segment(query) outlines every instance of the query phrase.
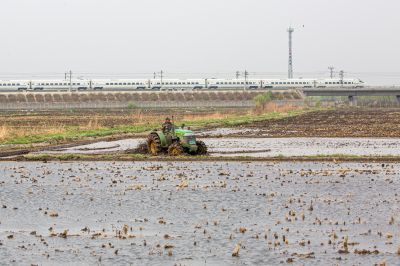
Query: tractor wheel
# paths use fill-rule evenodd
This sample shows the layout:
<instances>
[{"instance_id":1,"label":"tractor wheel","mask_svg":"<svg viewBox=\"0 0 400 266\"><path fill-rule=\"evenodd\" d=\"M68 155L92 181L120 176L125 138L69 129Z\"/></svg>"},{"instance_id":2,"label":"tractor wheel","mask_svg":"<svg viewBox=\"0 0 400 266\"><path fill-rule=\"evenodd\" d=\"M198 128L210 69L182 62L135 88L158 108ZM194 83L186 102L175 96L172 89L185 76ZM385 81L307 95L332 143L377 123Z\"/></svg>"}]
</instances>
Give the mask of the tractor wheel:
<instances>
[{"instance_id":1,"label":"tractor wheel","mask_svg":"<svg viewBox=\"0 0 400 266\"><path fill-rule=\"evenodd\" d=\"M153 155L156 155L161 152L162 148L161 145L161 141L158 135L159 134L154 133L150 133L147 139L147 142L148 152Z\"/></svg>"},{"instance_id":2,"label":"tractor wheel","mask_svg":"<svg viewBox=\"0 0 400 266\"><path fill-rule=\"evenodd\" d=\"M168 154L171 156L178 156L182 155L184 151L183 148L179 142L175 142L171 144L168 149Z\"/></svg>"},{"instance_id":3,"label":"tractor wheel","mask_svg":"<svg viewBox=\"0 0 400 266\"><path fill-rule=\"evenodd\" d=\"M198 148L197 149L197 155L206 155L207 153L207 148L206 144L202 141L196 141L196 144Z\"/></svg>"}]
</instances>

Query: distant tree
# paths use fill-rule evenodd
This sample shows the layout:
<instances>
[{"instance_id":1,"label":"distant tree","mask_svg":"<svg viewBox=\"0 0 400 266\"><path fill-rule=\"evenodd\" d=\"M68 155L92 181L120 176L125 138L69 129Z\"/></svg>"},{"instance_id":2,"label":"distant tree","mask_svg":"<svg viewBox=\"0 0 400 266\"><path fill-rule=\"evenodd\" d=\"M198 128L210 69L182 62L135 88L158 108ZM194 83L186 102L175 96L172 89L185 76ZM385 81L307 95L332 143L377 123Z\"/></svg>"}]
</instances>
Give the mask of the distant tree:
<instances>
[{"instance_id":1,"label":"distant tree","mask_svg":"<svg viewBox=\"0 0 400 266\"><path fill-rule=\"evenodd\" d=\"M273 92L269 91L262 94L260 94L254 97L253 100L255 103L257 108L258 108L264 111L266 106L272 99L272 93Z\"/></svg>"}]
</instances>

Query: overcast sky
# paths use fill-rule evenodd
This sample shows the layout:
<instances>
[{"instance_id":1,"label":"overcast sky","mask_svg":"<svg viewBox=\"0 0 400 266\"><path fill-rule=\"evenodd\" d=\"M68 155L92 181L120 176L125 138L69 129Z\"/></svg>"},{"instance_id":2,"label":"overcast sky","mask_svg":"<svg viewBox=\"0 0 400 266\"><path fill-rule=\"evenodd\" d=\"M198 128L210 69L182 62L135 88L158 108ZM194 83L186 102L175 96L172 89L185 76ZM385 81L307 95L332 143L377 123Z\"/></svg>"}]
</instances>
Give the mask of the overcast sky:
<instances>
[{"instance_id":1,"label":"overcast sky","mask_svg":"<svg viewBox=\"0 0 400 266\"><path fill-rule=\"evenodd\" d=\"M325 72L329 64L352 73L363 72L400 72L400 0L186 0L1 0L0 7L0 74L11 73L61 73L68 69L84 73L145 73L161 70L178 73L225 73L246 69L253 72L286 72L288 43L286 28L291 24L294 28L294 68L296 72Z\"/></svg>"}]
</instances>

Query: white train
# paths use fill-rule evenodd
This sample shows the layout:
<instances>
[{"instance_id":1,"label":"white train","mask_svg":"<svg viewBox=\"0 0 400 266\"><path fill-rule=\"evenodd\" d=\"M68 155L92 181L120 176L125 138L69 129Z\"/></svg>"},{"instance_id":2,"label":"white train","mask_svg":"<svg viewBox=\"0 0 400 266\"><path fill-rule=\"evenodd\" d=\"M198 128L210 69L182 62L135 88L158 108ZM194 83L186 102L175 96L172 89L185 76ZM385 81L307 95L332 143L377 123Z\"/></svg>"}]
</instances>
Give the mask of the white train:
<instances>
[{"instance_id":1,"label":"white train","mask_svg":"<svg viewBox=\"0 0 400 266\"><path fill-rule=\"evenodd\" d=\"M326 88L330 87L343 88L362 88L366 84L358 79L265 79L217 79L214 78L210 79L98 79L86 80L82 79L72 80L18 80L0 81L0 91L64 91L71 90L75 91L94 90L124 90L128 91L141 90L164 90L171 91L194 90L222 90L247 89L275 89L304 88Z\"/></svg>"}]
</instances>

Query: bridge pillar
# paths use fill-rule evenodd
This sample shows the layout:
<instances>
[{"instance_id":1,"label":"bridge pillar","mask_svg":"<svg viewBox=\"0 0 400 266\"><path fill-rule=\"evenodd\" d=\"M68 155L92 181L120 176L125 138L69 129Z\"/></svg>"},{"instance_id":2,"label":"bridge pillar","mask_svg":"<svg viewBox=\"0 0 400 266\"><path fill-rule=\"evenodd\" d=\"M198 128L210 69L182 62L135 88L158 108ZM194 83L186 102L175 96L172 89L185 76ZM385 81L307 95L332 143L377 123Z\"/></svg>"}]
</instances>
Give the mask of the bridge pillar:
<instances>
[{"instance_id":1,"label":"bridge pillar","mask_svg":"<svg viewBox=\"0 0 400 266\"><path fill-rule=\"evenodd\" d=\"M396 95L397 103L400 104L400 95Z\"/></svg>"},{"instance_id":2,"label":"bridge pillar","mask_svg":"<svg viewBox=\"0 0 400 266\"><path fill-rule=\"evenodd\" d=\"M348 99L351 106L357 106L357 100L356 96L348 96Z\"/></svg>"}]
</instances>

